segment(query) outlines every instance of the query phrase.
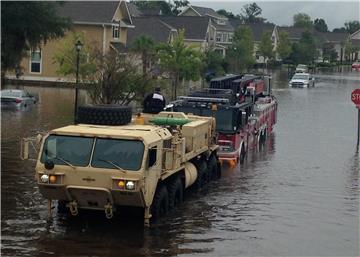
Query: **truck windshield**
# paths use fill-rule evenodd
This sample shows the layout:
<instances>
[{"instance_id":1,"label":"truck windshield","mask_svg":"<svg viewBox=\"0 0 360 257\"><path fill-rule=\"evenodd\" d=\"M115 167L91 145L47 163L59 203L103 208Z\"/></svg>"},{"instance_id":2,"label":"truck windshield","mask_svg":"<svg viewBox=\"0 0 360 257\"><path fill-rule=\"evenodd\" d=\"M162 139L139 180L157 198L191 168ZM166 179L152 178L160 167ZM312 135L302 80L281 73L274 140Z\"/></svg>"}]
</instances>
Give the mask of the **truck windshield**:
<instances>
[{"instance_id":1,"label":"truck windshield","mask_svg":"<svg viewBox=\"0 0 360 257\"><path fill-rule=\"evenodd\" d=\"M41 162L43 163L47 160L52 160L55 164L64 165L85 166L89 165L94 138L86 137L67 136L55 135L50 135L45 141L41 158Z\"/></svg>"},{"instance_id":2,"label":"truck windshield","mask_svg":"<svg viewBox=\"0 0 360 257\"><path fill-rule=\"evenodd\" d=\"M107 139L97 138L94 151L93 157L91 163L92 167L100 168L117 169L121 168L125 170L139 170L142 162L144 149L144 144L140 141L133 140L113 139Z\"/></svg>"}]
</instances>

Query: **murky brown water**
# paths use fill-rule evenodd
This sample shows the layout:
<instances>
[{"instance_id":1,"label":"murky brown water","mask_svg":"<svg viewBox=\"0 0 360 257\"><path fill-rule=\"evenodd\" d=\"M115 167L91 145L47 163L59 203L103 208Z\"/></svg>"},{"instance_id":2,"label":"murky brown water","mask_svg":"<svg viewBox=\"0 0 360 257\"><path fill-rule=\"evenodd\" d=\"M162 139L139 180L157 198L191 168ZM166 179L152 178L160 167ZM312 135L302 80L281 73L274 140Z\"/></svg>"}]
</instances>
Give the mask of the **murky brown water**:
<instances>
[{"instance_id":1,"label":"murky brown water","mask_svg":"<svg viewBox=\"0 0 360 257\"><path fill-rule=\"evenodd\" d=\"M34 178L33 164L19 160L19 138L30 135L36 130L45 130L72 123L73 89L26 88L39 94L40 102L31 109L23 111L2 110L1 137L2 141L1 172L1 250L2 256L196 256L321 256L359 256L359 156L355 154L357 115L354 105L350 100L350 91L360 87L360 72L330 72L317 75L316 87L308 89L288 89L285 74L277 72L274 76L275 92L279 102L278 123L265 148L250 155L244 167L225 170L221 179L210 184L202 191L189 195L184 203L152 230L143 229L139 222L118 219L107 221L103 215L87 215L76 218L55 215L47 220L47 209L45 200L39 195Z\"/></svg>"}]
</instances>

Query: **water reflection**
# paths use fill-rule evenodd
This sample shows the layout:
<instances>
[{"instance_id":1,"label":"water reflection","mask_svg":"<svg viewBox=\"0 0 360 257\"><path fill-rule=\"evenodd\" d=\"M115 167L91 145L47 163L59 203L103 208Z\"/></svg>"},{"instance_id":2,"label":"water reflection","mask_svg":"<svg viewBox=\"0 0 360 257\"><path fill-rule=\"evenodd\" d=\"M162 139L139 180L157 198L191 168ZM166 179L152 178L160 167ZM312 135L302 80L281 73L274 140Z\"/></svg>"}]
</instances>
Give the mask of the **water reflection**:
<instances>
[{"instance_id":1,"label":"water reflection","mask_svg":"<svg viewBox=\"0 0 360 257\"><path fill-rule=\"evenodd\" d=\"M293 89L288 87L287 72L273 73L274 92L279 102L278 123L264 146L249 152L244 165L233 169L225 168L221 179L213 182L201 191L187 194L185 202L152 230L143 230L142 222L121 217L108 221L102 213L95 214L85 213L79 217L55 215L48 220L46 201L40 196L34 177L34 163L19 161L19 138L30 135L39 130L47 130L72 123L74 93L72 89L63 89L28 87L28 91L38 94L40 101L33 108L19 111L3 110L1 127L2 175L1 221L2 233L2 256L208 256L237 256L246 255L280 256L359 255L359 156L354 154L356 130L356 111L349 98L351 91L360 85L359 73L344 71L340 73L326 71L316 73L316 87L309 89ZM87 102L86 93L81 92L81 103Z\"/></svg>"}]
</instances>

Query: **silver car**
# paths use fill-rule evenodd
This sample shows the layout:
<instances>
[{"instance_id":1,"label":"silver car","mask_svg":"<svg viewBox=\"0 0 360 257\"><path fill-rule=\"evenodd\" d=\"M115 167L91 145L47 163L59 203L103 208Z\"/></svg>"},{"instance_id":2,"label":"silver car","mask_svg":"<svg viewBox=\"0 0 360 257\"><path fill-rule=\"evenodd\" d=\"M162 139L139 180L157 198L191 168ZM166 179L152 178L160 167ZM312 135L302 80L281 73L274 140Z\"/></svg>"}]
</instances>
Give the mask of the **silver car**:
<instances>
[{"instance_id":1,"label":"silver car","mask_svg":"<svg viewBox=\"0 0 360 257\"><path fill-rule=\"evenodd\" d=\"M315 85L315 79L308 73L295 73L291 80L290 79L289 86L292 87L299 87L303 88L316 86Z\"/></svg>"},{"instance_id":2,"label":"silver car","mask_svg":"<svg viewBox=\"0 0 360 257\"><path fill-rule=\"evenodd\" d=\"M7 90L1 90L1 107L11 107L20 108L29 106L34 104L38 101L37 100L34 96L23 90L9 89L5 89Z\"/></svg>"}]
</instances>

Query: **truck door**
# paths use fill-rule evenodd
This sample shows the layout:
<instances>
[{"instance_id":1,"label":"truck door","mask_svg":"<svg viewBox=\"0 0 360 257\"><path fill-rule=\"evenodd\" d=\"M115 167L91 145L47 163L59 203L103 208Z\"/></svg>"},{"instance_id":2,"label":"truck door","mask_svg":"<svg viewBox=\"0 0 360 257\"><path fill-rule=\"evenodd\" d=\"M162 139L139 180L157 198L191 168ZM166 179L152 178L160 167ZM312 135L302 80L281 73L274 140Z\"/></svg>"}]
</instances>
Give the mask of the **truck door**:
<instances>
[{"instance_id":1,"label":"truck door","mask_svg":"<svg viewBox=\"0 0 360 257\"><path fill-rule=\"evenodd\" d=\"M145 204L148 208L151 205L155 192L157 185L158 179L160 178L161 172L162 156L161 151L161 147L160 143L153 145L148 148L146 164L145 175L145 190L144 194L145 200Z\"/></svg>"}]
</instances>

